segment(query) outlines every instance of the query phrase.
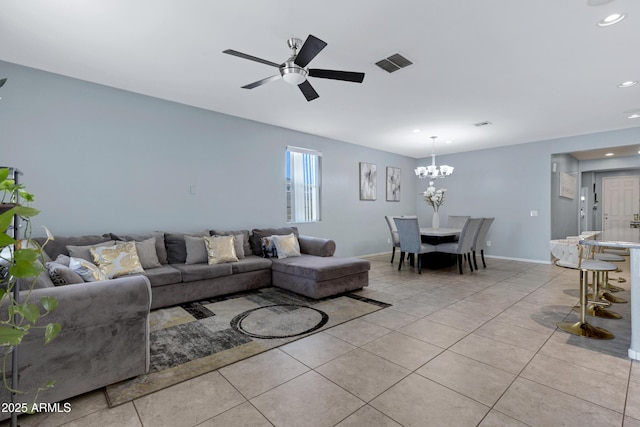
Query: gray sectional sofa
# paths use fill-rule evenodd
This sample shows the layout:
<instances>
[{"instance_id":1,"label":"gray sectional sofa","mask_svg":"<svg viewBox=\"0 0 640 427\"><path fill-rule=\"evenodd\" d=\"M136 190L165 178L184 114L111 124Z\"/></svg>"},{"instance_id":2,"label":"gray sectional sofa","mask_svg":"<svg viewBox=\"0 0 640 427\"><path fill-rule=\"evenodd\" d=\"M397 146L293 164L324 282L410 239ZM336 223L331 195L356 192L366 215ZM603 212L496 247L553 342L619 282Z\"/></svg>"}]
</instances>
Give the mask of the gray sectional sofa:
<instances>
[{"instance_id":1,"label":"gray sectional sofa","mask_svg":"<svg viewBox=\"0 0 640 427\"><path fill-rule=\"evenodd\" d=\"M144 272L114 279L64 286L54 286L50 269L39 276L32 298L47 295L55 296L60 305L46 321L62 323L62 334L45 347L39 334L30 334L21 347L21 384L26 388L44 384L50 379L55 379L56 386L40 394L39 401L55 402L147 372L149 364L149 341L148 318L150 310L268 286L276 286L317 299L361 288L368 285L369 262L363 259L334 257L335 244L333 240L299 235L296 227L231 231L210 230L194 233L156 232L136 235L111 233L74 237L57 237L46 245L44 253L49 267L70 256L90 256L85 246L122 241L146 242L146 248L137 247ZM236 262L209 265L201 255L202 236L229 235L242 236L242 257ZM263 257L262 238L274 235L296 235L301 256L280 259ZM3 389L0 394L2 402L9 398ZM1 420L9 414L0 414Z\"/></svg>"}]
</instances>

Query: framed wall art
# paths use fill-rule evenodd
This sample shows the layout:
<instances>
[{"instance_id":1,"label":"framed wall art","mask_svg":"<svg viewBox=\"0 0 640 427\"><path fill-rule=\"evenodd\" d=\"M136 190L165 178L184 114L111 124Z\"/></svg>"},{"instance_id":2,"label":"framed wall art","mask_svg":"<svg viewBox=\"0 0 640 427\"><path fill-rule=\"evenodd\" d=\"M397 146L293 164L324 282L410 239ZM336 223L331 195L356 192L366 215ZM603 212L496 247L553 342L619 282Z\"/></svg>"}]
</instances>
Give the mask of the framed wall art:
<instances>
[{"instance_id":1,"label":"framed wall art","mask_svg":"<svg viewBox=\"0 0 640 427\"><path fill-rule=\"evenodd\" d=\"M400 201L401 177L401 172L400 168L392 167L386 167L386 200L396 202Z\"/></svg>"},{"instance_id":2,"label":"framed wall art","mask_svg":"<svg viewBox=\"0 0 640 427\"><path fill-rule=\"evenodd\" d=\"M375 164L360 162L359 172L360 174L360 200L376 200L377 192L376 193L377 185L377 168Z\"/></svg>"}]
</instances>

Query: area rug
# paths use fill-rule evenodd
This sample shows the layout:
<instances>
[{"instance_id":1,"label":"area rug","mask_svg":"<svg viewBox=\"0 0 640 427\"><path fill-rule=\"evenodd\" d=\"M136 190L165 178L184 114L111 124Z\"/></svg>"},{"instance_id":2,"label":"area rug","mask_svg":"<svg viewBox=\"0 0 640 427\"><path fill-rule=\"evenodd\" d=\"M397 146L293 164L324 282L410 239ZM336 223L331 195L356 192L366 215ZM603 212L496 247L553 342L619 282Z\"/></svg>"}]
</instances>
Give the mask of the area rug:
<instances>
[{"instance_id":1,"label":"area rug","mask_svg":"<svg viewBox=\"0 0 640 427\"><path fill-rule=\"evenodd\" d=\"M150 368L149 373L106 387L106 395L110 407L116 406L268 350L390 306L389 304L369 299L350 293L343 294L318 300L311 299L279 288L271 287L152 311L150 315Z\"/></svg>"}]
</instances>

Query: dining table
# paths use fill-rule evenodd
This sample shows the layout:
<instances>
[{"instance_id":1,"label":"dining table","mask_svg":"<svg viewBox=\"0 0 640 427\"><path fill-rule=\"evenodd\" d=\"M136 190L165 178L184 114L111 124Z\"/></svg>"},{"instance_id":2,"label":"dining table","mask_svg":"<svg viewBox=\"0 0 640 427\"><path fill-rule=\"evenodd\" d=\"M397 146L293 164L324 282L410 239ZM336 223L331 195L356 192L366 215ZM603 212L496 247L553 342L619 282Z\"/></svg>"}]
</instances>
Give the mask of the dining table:
<instances>
[{"instance_id":1,"label":"dining table","mask_svg":"<svg viewBox=\"0 0 640 427\"><path fill-rule=\"evenodd\" d=\"M463 229L453 228L420 228L421 239L423 243L435 245L442 243L451 242L455 241ZM449 253L435 252L424 254L424 259L423 266L432 269L438 269L448 267L455 264L457 258Z\"/></svg>"},{"instance_id":2,"label":"dining table","mask_svg":"<svg viewBox=\"0 0 640 427\"><path fill-rule=\"evenodd\" d=\"M584 238L579 241L580 245L600 246L610 248L629 249L630 253L630 283L631 325L631 336L630 347L628 350L628 358L636 360L640 360L640 228L633 228L629 227L606 230L596 234L594 238Z\"/></svg>"},{"instance_id":3,"label":"dining table","mask_svg":"<svg viewBox=\"0 0 640 427\"><path fill-rule=\"evenodd\" d=\"M421 236L430 237L454 237L459 236L462 230L457 228L420 228L420 232Z\"/></svg>"}]
</instances>

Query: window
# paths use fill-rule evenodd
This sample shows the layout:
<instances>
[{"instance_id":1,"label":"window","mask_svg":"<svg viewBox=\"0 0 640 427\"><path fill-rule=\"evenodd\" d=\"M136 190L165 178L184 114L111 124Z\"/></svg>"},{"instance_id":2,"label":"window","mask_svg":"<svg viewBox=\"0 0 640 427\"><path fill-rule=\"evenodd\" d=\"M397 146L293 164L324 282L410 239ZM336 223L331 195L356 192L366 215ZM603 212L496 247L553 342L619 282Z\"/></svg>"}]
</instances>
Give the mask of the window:
<instances>
[{"instance_id":1,"label":"window","mask_svg":"<svg viewBox=\"0 0 640 427\"><path fill-rule=\"evenodd\" d=\"M322 153L317 151L301 148L288 146L286 153L287 209L287 222L316 222L320 221L320 198L321 176L321 163Z\"/></svg>"}]
</instances>

